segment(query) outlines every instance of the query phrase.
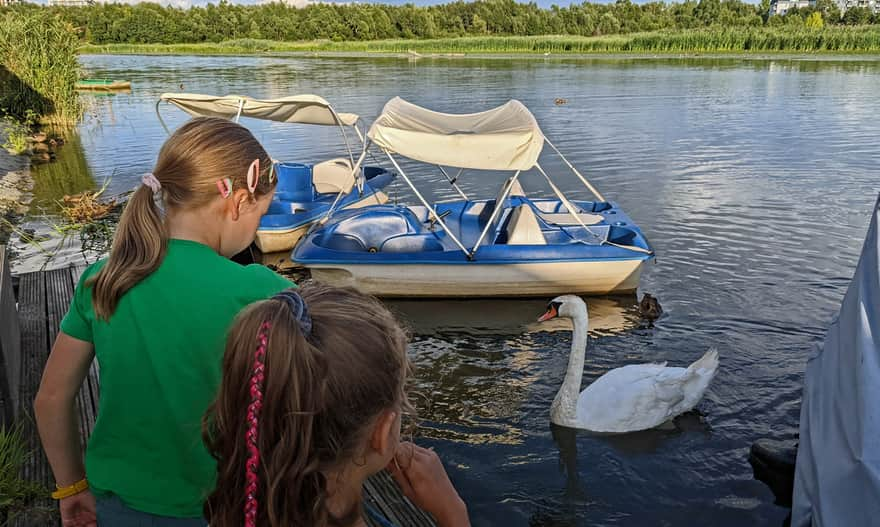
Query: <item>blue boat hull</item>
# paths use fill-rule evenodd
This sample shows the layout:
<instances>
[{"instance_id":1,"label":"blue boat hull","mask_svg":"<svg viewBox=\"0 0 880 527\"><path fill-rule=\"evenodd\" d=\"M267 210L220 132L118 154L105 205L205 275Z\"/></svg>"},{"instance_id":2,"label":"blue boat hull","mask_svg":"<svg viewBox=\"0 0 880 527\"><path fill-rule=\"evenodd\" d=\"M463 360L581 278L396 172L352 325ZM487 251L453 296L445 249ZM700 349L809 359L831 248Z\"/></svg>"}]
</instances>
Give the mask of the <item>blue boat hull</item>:
<instances>
[{"instance_id":1,"label":"blue boat hull","mask_svg":"<svg viewBox=\"0 0 880 527\"><path fill-rule=\"evenodd\" d=\"M316 279L353 286L378 296L449 297L540 296L565 293L598 294L631 291L637 289L643 264L653 258L653 251L640 229L615 203L573 202L588 228L570 221L559 200L534 200L524 197L512 197L503 206L503 212L493 219L494 200L460 201L436 204L436 211L456 237L470 250L489 221L494 221L477 250L469 258L437 223L428 208L387 205L338 212L325 225L306 236L292 254L293 262L309 268ZM527 209L535 227L530 234L535 240L524 239L513 228L518 217L512 213L518 209Z\"/></svg>"}]
</instances>

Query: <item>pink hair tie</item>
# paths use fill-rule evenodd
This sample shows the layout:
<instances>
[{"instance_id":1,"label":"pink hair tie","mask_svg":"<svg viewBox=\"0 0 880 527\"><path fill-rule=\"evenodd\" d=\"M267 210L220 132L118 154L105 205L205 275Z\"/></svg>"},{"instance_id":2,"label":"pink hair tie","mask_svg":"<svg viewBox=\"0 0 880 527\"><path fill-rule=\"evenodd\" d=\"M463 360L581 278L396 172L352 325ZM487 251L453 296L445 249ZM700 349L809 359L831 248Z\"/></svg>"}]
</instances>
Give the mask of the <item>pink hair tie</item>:
<instances>
[{"instance_id":1,"label":"pink hair tie","mask_svg":"<svg viewBox=\"0 0 880 527\"><path fill-rule=\"evenodd\" d=\"M154 194L160 191L162 186L160 182L153 173L147 173L142 176L141 180L142 184L150 188Z\"/></svg>"},{"instance_id":2,"label":"pink hair tie","mask_svg":"<svg viewBox=\"0 0 880 527\"><path fill-rule=\"evenodd\" d=\"M268 333L271 328L271 323L267 321L261 324L257 339L258 343L255 354L249 389L251 400L247 412L246 446L248 451L248 458L246 462L246 500L244 509L245 517L245 527L256 527L256 521L258 509L257 495L259 478L257 472L259 464L258 429L262 403L262 392L265 376L264 372L266 351L268 342Z\"/></svg>"}]
</instances>

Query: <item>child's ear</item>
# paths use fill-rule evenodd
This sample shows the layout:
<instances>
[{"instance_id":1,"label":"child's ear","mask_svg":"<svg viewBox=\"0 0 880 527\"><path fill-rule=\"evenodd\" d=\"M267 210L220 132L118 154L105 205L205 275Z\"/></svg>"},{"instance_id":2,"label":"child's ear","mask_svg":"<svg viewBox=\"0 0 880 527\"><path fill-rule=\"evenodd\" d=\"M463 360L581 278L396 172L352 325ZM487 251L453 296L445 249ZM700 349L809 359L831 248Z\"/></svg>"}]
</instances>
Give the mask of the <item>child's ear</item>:
<instances>
[{"instance_id":1,"label":"child's ear","mask_svg":"<svg viewBox=\"0 0 880 527\"><path fill-rule=\"evenodd\" d=\"M397 432L395 428L399 426L398 413L391 410L382 412L376 421L370 440L370 447L381 456L386 456L390 455L396 450L399 440Z\"/></svg>"},{"instance_id":2,"label":"child's ear","mask_svg":"<svg viewBox=\"0 0 880 527\"><path fill-rule=\"evenodd\" d=\"M228 205L228 211L231 215L233 221L237 221L240 215L242 206L250 200L250 193L245 189L238 189L233 192L231 196L227 199Z\"/></svg>"}]
</instances>

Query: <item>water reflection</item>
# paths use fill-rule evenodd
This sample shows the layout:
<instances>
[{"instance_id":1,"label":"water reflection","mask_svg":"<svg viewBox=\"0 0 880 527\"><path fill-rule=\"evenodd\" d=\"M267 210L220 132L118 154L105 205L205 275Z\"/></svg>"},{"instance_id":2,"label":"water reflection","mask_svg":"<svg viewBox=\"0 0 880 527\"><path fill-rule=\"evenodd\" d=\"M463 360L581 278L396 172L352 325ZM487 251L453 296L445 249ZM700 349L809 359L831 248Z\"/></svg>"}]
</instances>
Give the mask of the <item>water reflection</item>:
<instances>
[{"instance_id":1,"label":"water reflection","mask_svg":"<svg viewBox=\"0 0 880 527\"><path fill-rule=\"evenodd\" d=\"M571 323L568 319L558 318L538 324L537 319L546 309L548 299L473 299L451 300L390 300L386 302L398 315L415 335L446 335L451 334L474 335L519 335L543 331L571 331ZM636 295L618 295L620 296L584 298L589 307L590 332L596 335L612 335L641 325Z\"/></svg>"},{"instance_id":2,"label":"water reflection","mask_svg":"<svg viewBox=\"0 0 880 527\"><path fill-rule=\"evenodd\" d=\"M34 180L33 192L35 200L32 205L44 211L51 212L58 212L64 196L71 195L96 188L96 183L92 176L92 172L88 162L80 135L76 130L62 130L49 135L61 135L65 141L64 145L57 149L55 161L32 166L32 173Z\"/></svg>"}]
</instances>

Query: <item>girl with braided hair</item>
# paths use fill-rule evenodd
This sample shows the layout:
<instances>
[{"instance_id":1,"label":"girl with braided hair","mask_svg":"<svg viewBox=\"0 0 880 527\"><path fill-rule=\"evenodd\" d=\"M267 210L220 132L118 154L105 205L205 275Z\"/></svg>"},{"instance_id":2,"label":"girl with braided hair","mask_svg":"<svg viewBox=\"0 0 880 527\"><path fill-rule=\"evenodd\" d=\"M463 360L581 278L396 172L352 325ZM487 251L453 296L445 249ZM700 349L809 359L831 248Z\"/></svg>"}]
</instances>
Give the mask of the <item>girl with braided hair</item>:
<instances>
[{"instance_id":1,"label":"girl with braided hair","mask_svg":"<svg viewBox=\"0 0 880 527\"><path fill-rule=\"evenodd\" d=\"M370 476L388 467L411 501L433 515L441 527L468 527L467 509L451 484L438 457L431 451L400 441L401 415L410 411L407 394L411 373L404 333L388 309L372 297L350 289L311 283L296 291L289 290L247 307L236 319L228 336L220 392L204 418L204 440L217 462L217 486L206 502L205 515L212 527L314 527L363 525L363 514L372 515L382 526L391 524L362 503L363 483Z\"/></svg>"},{"instance_id":2,"label":"girl with braided hair","mask_svg":"<svg viewBox=\"0 0 880 527\"><path fill-rule=\"evenodd\" d=\"M163 145L152 173L144 176L121 216L109 257L85 269L50 355L34 407L43 446L54 473L63 526L92 526L125 527L139 525L205 526L202 504L214 485L216 465L201 441L201 417L219 387L225 334L236 314L245 306L293 285L263 266L241 266L227 259L250 245L262 216L270 204L276 183L269 155L246 128L221 118L196 118L182 125ZM94 357L100 366L100 396L97 419L83 459L74 402Z\"/></svg>"}]
</instances>

